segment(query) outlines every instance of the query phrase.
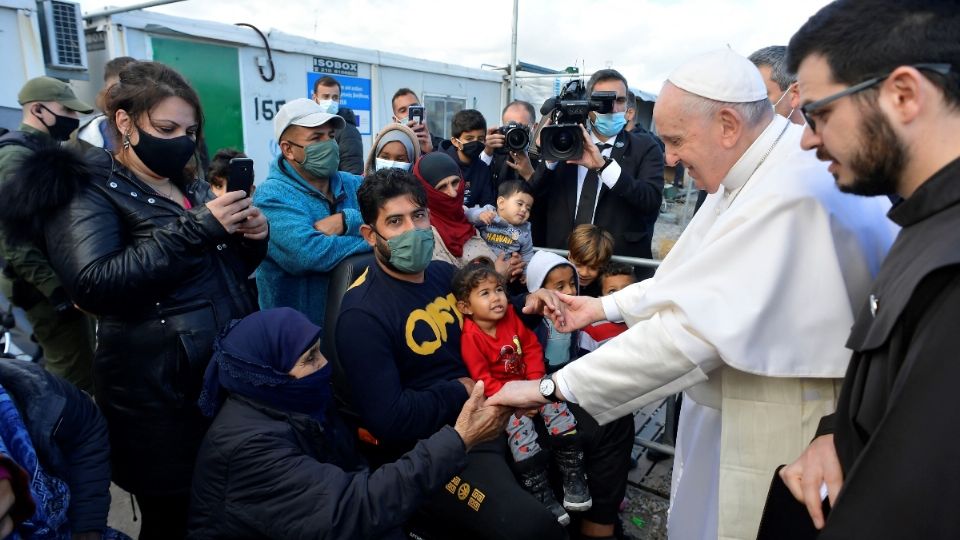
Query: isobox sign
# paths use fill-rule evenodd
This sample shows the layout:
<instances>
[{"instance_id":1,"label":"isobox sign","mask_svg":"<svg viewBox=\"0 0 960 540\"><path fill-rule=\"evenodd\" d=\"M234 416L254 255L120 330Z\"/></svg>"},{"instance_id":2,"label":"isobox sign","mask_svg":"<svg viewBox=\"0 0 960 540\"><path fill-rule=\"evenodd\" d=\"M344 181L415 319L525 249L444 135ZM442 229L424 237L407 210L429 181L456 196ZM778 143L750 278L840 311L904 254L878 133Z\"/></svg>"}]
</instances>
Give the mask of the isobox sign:
<instances>
[{"instance_id":1,"label":"isobox sign","mask_svg":"<svg viewBox=\"0 0 960 540\"><path fill-rule=\"evenodd\" d=\"M358 63L337 59L318 57L313 57L313 71L330 74L353 76L357 76L358 72Z\"/></svg>"}]
</instances>

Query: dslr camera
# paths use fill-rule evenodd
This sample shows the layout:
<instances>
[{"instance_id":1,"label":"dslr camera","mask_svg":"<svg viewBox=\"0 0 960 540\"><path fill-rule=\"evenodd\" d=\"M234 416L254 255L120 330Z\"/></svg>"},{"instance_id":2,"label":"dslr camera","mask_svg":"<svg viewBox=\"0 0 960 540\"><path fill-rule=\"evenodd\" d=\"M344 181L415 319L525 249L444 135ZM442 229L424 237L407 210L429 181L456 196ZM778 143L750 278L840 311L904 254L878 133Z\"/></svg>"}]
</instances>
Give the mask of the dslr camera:
<instances>
[{"instance_id":1,"label":"dslr camera","mask_svg":"<svg viewBox=\"0 0 960 540\"><path fill-rule=\"evenodd\" d=\"M505 136L504 148L499 148L496 150L504 154L508 151L525 152L530 144L530 135L527 127L516 122L512 122L498 128L497 132Z\"/></svg>"},{"instance_id":2,"label":"dslr camera","mask_svg":"<svg viewBox=\"0 0 960 540\"><path fill-rule=\"evenodd\" d=\"M540 133L541 158L550 161L563 161L579 159L583 153L583 137L579 127L585 124L589 114L592 111L602 114L612 113L616 97L616 92L593 92L588 98L583 80L574 80L567 84L559 96L547 100L541 108L541 114L550 116L553 124L543 128Z\"/></svg>"}]
</instances>

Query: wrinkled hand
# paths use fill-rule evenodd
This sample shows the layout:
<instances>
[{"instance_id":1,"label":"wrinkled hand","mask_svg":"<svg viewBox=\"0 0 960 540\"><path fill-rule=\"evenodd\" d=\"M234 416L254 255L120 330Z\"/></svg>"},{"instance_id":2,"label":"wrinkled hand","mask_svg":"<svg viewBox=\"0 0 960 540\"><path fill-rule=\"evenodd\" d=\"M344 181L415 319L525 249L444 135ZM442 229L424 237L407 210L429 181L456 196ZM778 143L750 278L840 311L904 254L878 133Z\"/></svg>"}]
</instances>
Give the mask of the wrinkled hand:
<instances>
[{"instance_id":1,"label":"wrinkled hand","mask_svg":"<svg viewBox=\"0 0 960 540\"><path fill-rule=\"evenodd\" d=\"M603 166L605 162L596 144L594 144L586 129L581 124L580 129L582 134L584 151L581 157L576 160L567 160L567 164L581 165L588 169L597 169Z\"/></svg>"},{"instance_id":2,"label":"wrinkled hand","mask_svg":"<svg viewBox=\"0 0 960 540\"><path fill-rule=\"evenodd\" d=\"M490 225L493 221L497 215L495 211L484 211L479 214L478 219L486 225Z\"/></svg>"},{"instance_id":3,"label":"wrinkled hand","mask_svg":"<svg viewBox=\"0 0 960 540\"><path fill-rule=\"evenodd\" d=\"M257 208L252 206L252 202L244 191L236 191L226 193L206 203L206 206L214 217L223 227L230 234L235 233L242 224L246 221L248 217L258 215L260 212Z\"/></svg>"},{"instance_id":4,"label":"wrinkled hand","mask_svg":"<svg viewBox=\"0 0 960 540\"><path fill-rule=\"evenodd\" d=\"M510 157L506 162L509 167L517 172L520 177L521 177L528 182L535 172L531 162L527 153L525 152L510 151Z\"/></svg>"},{"instance_id":5,"label":"wrinkled hand","mask_svg":"<svg viewBox=\"0 0 960 540\"><path fill-rule=\"evenodd\" d=\"M314 228L318 231L329 236L344 235L344 220L340 213L337 213L319 220L314 223Z\"/></svg>"},{"instance_id":6,"label":"wrinkled hand","mask_svg":"<svg viewBox=\"0 0 960 540\"><path fill-rule=\"evenodd\" d=\"M830 434L815 438L801 456L793 463L781 469L779 475L795 498L806 506L816 528L821 529L825 524L822 510L821 485L825 483L831 505L835 503L836 498L842 486L843 475L834 443L834 436Z\"/></svg>"},{"instance_id":7,"label":"wrinkled hand","mask_svg":"<svg viewBox=\"0 0 960 540\"><path fill-rule=\"evenodd\" d=\"M0 538L5 538L13 532L14 523L9 513L13 507L16 500L14 491L11 483L8 479L0 480Z\"/></svg>"},{"instance_id":8,"label":"wrinkled hand","mask_svg":"<svg viewBox=\"0 0 960 540\"><path fill-rule=\"evenodd\" d=\"M432 140L426 123L420 123L413 121L408 121L406 126L412 129L420 142L421 150L423 154L429 153L433 151Z\"/></svg>"},{"instance_id":9,"label":"wrinkled hand","mask_svg":"<svg viewBox=\"0 0 960 540\"><path fill-rule=\"evenodd\" d=\"M548 402L539 392L539 380L525 380L523 381L510 381L504 384L498 392L489 398L486 402L488 406L502 406L507 407L515 411L518 416L524 415L531 409L538 408Z\"/></svg>"},{"instance_id":10,"label":"wrinkled hand","mask_svg":"<svg viewBox=\"0 0 960 540\"><path fill-rule=\"evenodd\" d=\"M505 144L505 135L499 132L499 127L491 127L493 128L488 128L485 143L484 151L488 156L492 155L496 149L503 148Z\"/></svg>"},{"instance_id":11,"label":"wrinkled hand","mask_svg":"<svg viewBox=\"0 0 960 540\"><path fill-rule=\"evenodd\" d=\"M495 270L509 281L516 279L523 275L525 264L522 258L516 251L508 256L501 257L497 257L494 262Z\"/></svg>"},{"instance_id":12,"label":"wrinkled hand","mask_svg":"<svg viewBox=\"0 0 960 540\"><path fill-rule=\"evenodd\" d=\"M560 293L556 293L557 301L563 306L564 317L562 321L551 317L555 326L562 332L571 332L585 327L595 322L605 320L606 316L602 304L601 299L587 296L573 296Z\"/></svg>"},{"instance_id":13,"label":"wrinkled hand","mask_svg":"<svg viewBox=\"0 0 960 540\"><path fill-rule=\"evenodd\" d=\"M558 294L553 291L541 288L527 296L522 312L528 314L538 314L551 319L558 328L562 328L566 315L566 306L560 299Z\"/></svg>"},{"instance_id":14,"label":"wrinkled hand","mask_svg":"<svg viewBox=\"0 0 960 540\"><path fill-rule=\"evenodd\" d=\"M494 438L503 432L511 412L509 408L492 406L485 404L483 381L476 383L468 399L464 405L455 423L454 428L461 437L468 452L476 444Z\"/></svg>"},{"instance_id":15,"label":"wrinkled hand","mask_svg":"<svg viewBox=\"0 0 960 540\"><path fill-rule=\"evenodd\" d=\"M237 228L236 233L242 233L245 238L253 240L262 240L267 238L269 230L269 225L266 217L259 208L252 206L248 208L254 212L241 224Z\"/></svg>"}]
</instances>

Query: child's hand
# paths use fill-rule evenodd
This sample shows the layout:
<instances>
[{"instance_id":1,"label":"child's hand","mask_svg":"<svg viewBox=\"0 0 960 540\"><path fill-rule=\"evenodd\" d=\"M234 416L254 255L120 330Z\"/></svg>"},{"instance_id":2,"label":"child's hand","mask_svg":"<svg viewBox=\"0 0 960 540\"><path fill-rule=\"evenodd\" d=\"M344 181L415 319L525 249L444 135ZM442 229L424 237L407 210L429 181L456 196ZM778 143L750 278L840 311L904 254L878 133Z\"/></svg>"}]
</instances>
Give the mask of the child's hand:
<instances>
[{"instance_id":1,"label":"child's hand","mask_svg":"<svg viewBox=\"0 0 960 540\"><path fill-rule=\"evenodd\" d=\"M487 225L490 225L496 217L498 215L493 211L488 211L490 210L479 213L478 219Z\"/></svg>"}]
</instances>

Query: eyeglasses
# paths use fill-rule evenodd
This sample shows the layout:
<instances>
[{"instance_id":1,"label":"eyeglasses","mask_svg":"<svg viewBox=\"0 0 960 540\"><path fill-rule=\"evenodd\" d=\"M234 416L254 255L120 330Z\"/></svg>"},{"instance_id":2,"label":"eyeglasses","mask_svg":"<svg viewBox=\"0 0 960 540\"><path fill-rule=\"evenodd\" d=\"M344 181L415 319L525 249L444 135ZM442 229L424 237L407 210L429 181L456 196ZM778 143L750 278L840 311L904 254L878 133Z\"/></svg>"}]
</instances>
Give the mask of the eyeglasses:
<instances>
[{"instance_id":1,"label":"eyeglasses","mask_svg":"<svg viewBox=\"0 0 960 540\"><path fill-rule=\"evenodd\" d=\"M841 98L855 94L872 87L883 82L892 74L892 70L884 74L864 81L839 92L819 100L808 103L804 105L800 108L802 115L812 131L816 133L816 123L813 116L821 109L827 105ZM910 66L920 70L931 71L939 74L945 76L949 74L951 70L951 65L944 63L918 63Z\"/></svg>"}]
</instances>

